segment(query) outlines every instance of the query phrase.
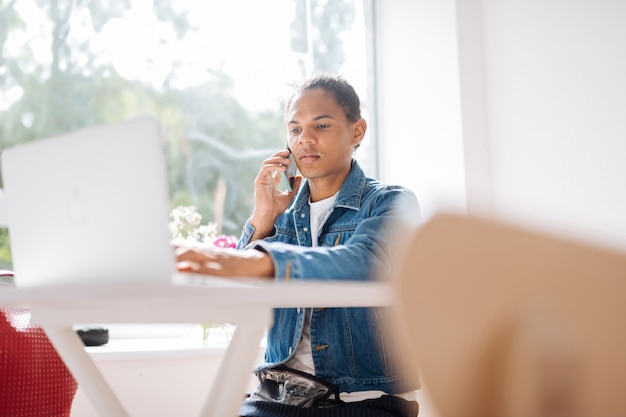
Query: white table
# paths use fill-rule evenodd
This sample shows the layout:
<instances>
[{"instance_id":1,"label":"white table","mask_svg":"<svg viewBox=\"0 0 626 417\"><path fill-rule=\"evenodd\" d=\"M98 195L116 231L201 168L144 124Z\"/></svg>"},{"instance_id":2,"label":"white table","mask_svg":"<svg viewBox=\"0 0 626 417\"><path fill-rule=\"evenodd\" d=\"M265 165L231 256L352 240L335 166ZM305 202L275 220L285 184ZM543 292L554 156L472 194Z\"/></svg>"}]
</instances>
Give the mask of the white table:
<instances>
[{"instance_id":1,"label":"white table","mask_svg":"<svg viewBox=\"0 0 626 417\"><path fill-rule=\"evenodd\" d=\"M258 349L259 343L272 319L272 309L276 307L343 307L388 306L393 304L394 298L391 285L380 282L271 282L247 280L228 280L216 278L199 278L190 282L177 284L148 282L91 284L25 289L17 289L4 285L0 286L0 308L27 307L31 309L33 324L42 326L53 344L84 391L102 416L125 417L129 415L90 357L72 326L85 323L185 323L226 322L236 324L237 328L216 375L216 380L211 386L200 415L206 417L236 416L246 388Z\"/></svg>"}]
</instances>

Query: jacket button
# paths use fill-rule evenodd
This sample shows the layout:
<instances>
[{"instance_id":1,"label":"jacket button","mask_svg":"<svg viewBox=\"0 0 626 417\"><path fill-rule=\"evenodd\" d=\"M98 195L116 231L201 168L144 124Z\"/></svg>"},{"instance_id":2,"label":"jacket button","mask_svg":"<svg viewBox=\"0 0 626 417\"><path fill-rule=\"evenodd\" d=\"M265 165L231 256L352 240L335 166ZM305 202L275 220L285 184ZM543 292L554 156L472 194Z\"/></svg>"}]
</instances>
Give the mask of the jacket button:
<instances>
[{"instance_id":1,"label":"jacket button","mask_svg":"<svg viewBox=\"0 0 626 417\"><path fill-rule=\"evenodd\" d=\"M301 214L301 218L305 218L306 215L303 213Z\"/></svg>"},{"instance_id":2,"label":"jacket button","mask_svg":"<svg viewBox=\"0 0 626 417\"><path fill-rule=\"evenodd\" d=\"M297 313L300 314L301 310L301 309L299 306L297 309Z\"/></svg>"}]
</instances>

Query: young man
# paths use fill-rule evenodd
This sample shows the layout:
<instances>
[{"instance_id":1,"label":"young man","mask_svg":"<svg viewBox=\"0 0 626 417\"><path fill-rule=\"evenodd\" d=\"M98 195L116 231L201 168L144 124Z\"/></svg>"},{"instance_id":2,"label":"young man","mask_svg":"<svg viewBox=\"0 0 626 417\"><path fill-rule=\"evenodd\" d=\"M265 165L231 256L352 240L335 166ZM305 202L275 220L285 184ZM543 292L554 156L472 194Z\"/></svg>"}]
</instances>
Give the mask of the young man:
<instances>
[{"instance_id":1,"label":"young man","mask_svg":"<svg viewBox=\"0 0 626 417\"><path fill-rule=\"evenodd\" d=\"M246 224L236 250L180 249L178 253L179 270L225 276L258 276L276 280L326 279L331 280L374 280L376 271L388 267L395 243L383 229L409 207L419 216L417 201L413 193L401 187L385 185L366 177L353 156L364 136L367 126L361 115L359 98L352 87L342 78L328 75L317 75L300 84L287 104L286 118L289 150L277 152L264 161L254 184L254 211ZM341 400L352 403L379 398L385 394L405 397L420 386L414 378L394 366L388 337L383 333L385 309L363 308L299 309L276 309L273 328L269 329L264 363L257 367L260 372L282 366L306 372L338 386ZM295 177L292 192L278 190L282 174L292 162L289 158L290 150L303 177ZM417 404L386 396L402 403L403 415L416 415Z\"/></svg>"}]
</instances>

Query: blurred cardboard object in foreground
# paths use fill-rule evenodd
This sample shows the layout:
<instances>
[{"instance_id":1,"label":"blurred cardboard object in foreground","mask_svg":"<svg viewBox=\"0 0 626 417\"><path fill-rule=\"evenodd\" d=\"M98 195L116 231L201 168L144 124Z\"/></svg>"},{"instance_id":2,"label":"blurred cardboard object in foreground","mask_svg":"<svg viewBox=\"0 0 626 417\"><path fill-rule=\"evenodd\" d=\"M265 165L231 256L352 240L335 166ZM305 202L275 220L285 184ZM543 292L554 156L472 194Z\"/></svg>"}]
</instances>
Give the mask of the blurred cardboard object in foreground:
<instances>
[{"instance_id":1,"label":"blurred cardboard object in foreground","mask_svg":"<svg viewBox=\"0 0 626 417\"><path fill-rule=\"evenodd\" d=\"M394 273L399 303L396 336L402 338L400 355L414 371L418 371L440 417L537 417L614 416L626 414L626 317L626 254L487 220L441 213L416 229Z\"/></svg>"}]
</instances>

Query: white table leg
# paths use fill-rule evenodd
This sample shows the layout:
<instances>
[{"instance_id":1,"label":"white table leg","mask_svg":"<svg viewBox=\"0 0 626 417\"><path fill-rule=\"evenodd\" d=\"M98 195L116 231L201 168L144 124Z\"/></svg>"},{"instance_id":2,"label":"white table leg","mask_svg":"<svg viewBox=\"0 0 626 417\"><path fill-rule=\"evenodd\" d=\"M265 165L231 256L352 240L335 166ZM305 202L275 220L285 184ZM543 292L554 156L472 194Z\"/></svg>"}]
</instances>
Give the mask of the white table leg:
<instances>
[{"instance_id":1,"label":"white table leg","mask_svg":"<svg viewBox=\"0 0 626 417\"><path fill-rule=\"evenodd\" d=\"M102 417L130 417L119 400L110 387L93 361L85 350L84 345L79 336L75 333L70 325L65 326L61 325L42 325L48 337L67 366L81 387L92 402L95 408ZM39 320L40 324L46 320Z\"/></svg>"},{"instance_id":2,"label":"white table leg","mask_svg":"<svg viewBox=\"0 0 626 417\"><path fill-rule=\"evenodd\" d=\"M233 417L238 416L238 410L244 398L246 386L251 374L252 367L259 348L259 343L269 322L268 317L271 317L271 310L262 309L258 314L251 317L245 322L239 322L213 382L210 392L201 411L200 417Z\"/></svg>"}]
</instances>

